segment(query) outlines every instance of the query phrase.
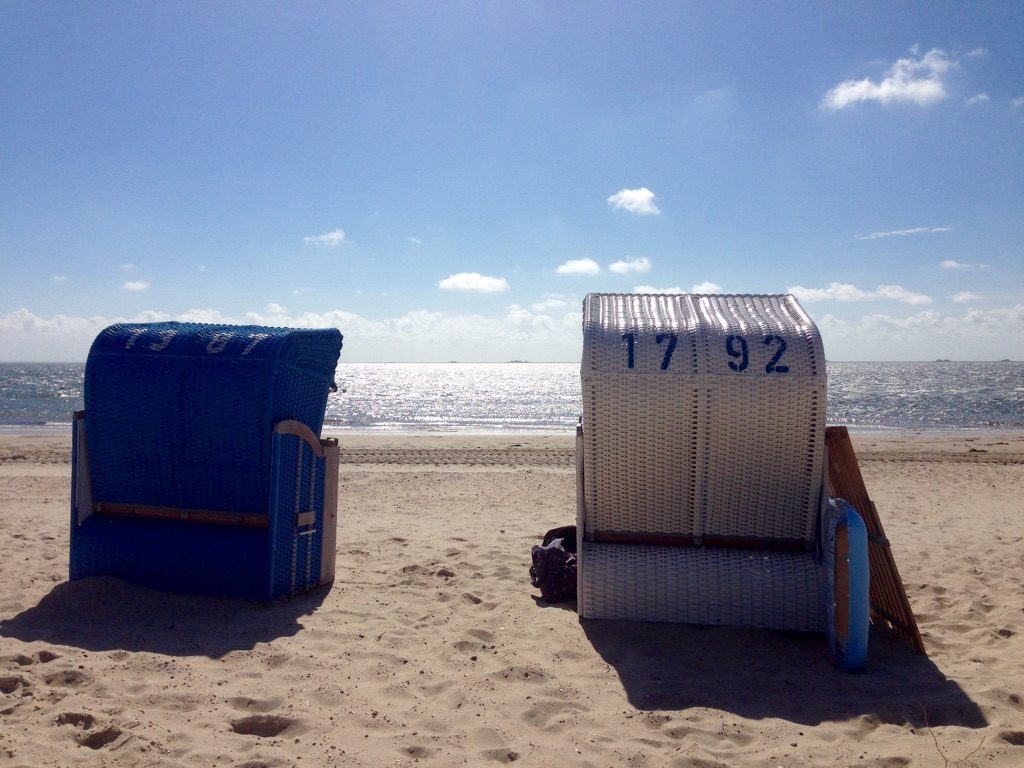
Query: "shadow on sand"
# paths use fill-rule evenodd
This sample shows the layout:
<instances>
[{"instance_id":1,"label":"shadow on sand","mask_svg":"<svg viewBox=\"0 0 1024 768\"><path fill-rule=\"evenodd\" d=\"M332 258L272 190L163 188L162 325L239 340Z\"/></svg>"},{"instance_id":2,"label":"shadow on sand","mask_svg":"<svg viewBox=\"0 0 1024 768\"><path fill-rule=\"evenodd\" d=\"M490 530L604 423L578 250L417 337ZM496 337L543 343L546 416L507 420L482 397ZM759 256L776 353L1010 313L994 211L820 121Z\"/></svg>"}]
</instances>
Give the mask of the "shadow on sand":
<instances>
[{"instance_id":1,"label":"shadow on sand","mask_svg":"<svg viewBox=\"0 0 1024 768\"><path fill-rule=\"evenodd\" d=\"M202 655L218 658L232 651L251 649L257 644L295 635L302 627L300 617L313 613L321 604L329 591L327 586L295 597L269 604L230 599L162 593L109 577L91 577L58 585L36 605L9 619L0 620L0 635L27 642L38 641L75 647L91 651L121 650L150 652L176 656Z\"/></svg>"},{"instance_id":2,"label":"shadow on sand","mask_svg":"<svg viewBox=\"0 0 1024 768\"><path fill-rule=\"evenodd\" d=\"M728 627L703 627L635 622L581 620L584 631L603 660L617 672L631 706L648 711L711 707L752 719L779 718L807 725L866 716L883 723L916 727L952 725L979 729L988 725L981 710L956 683L946 678L928 657L914 654L898 637L873 629L867 669L862 674L848 674L833 668L823 637Z\"/></svg>"}]
</instances>

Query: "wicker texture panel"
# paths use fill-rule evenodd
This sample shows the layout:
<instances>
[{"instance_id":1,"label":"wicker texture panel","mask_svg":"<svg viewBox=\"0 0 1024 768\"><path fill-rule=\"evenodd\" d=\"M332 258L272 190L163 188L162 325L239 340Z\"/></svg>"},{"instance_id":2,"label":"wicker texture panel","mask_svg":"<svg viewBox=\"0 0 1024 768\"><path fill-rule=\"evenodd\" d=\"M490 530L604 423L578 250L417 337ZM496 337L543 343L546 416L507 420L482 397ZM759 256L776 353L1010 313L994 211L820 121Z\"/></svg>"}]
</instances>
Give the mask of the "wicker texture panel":
<instances>
[{"instance_id":1,"label":"wicker texture panel","mask_svg":"<svg viewBox=\"0 0 1024 768\"><path fill-rule=\"evenodd\" d=\"M679 387L677 382L668 378L639 378L615 374L583 379L586 471L584 476L587 508L586 531L588 535L599 531L696 535L702 530L706 432L700 428L700 420L706 408L706 396L702 390Z\"/></svg>"},{"instance_id":2,"label":"wicker texture panel","mask_svg":"<svg viewBox=\"0 0 1024 768\"><path fill-rule=\"evenodd\" d=\"M795 554L753 550L594 543L584 541L578 574L579 615L589 618L742 626L817 632L824 630L825 612L823 572L814 553Z\"/></svg>"},{"instance_id":3,"label":"wicker texture panel","mask_svg":"<svg viewBox=\"0 0 1024 768\"><path fill-rule=\"evenodd\" d=\"M320 575L321 545L324 532L324 461L317 458L309 446L295 437L275 436L280 451L275 474L275 499L278 508L272 516L270 529L272 598L291 595L316 586ZM309 526L296 526L297 515L307 511L315 512L315 523Z\"/></svg>"},{"instance_id":4,"label":"wicker texture panel","mask_svg":"<svg viewBox=\"0 0 1024 768\"><path fill-rule=\"evenodd\" d=\"M112 576L155 589L176 592L265 600L270 598L267 587L267 531L233 526L205 525L183 521L127 519L95 515L79 526L72 525L69 571L71 580L92 576Z\"/></svg>"},{"instance_id":5,"label":"wicker texture panel","mask_svg":"<svg viewBox=\"0 0 1024 768\"><path fill-rule=\"evenodd\" d=\"M586 468L585 477L586 537L599 532L704 536L742 536L814 540L821 486L825 407L825 367L820 338L812 321L791 296L616 295L590 294L584 304L583 400Z\"/></svg>"},{"instance_id":6,"label":"wicker texture panel","mask_svg":"<svg viewBox=\"0 0 1024 768\"><path fill-rule=\"evenodd\" d=\"M294 435L274 436L279 452L274 463L269 528L255 528L178 520L113 517L96 513L80 524L72 488L69 570L71 580L97 575L114 576L158 590L270 601L313 588L319 584L325 520L325 487L337 483L337 475L330 477L325 474L325 460L316 456L306 443ZM313 525L298 525L298 512L313 512ZM89 469L76 463L75 475Z\"/></svg>"},{"instance_id":7,"label":"wicker texture panel","mask_svg":"<svg viewBox=\"0 0 1024 768\"><path fill-rule=\"evenodd\" d=\"M249 326L232 326L180 323L118 324L102 331L92 345L86 367L84 391L94 495L98 501L265 513L270 491L270 432L275 422L296 418L319 434L342 340L338 330L302 330Z\"/></svg>"}]
</instances>

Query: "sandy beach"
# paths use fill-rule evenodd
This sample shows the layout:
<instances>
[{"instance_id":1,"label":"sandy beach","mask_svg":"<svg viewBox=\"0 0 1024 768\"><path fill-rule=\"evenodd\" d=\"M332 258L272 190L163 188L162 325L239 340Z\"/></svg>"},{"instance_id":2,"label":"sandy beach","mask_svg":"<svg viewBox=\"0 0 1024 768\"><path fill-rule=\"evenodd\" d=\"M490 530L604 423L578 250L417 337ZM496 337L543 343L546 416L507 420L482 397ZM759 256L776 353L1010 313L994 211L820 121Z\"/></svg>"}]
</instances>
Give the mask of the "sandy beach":
<instances>
[{"instance_id":1,"label":"sandy beach","mask_svg":"<svg viewBox=\"0 0 1024 768\"><path fill-rule=\"evenodd\" d=\"M832 669L823 638L747 629L579 621L574 604L545 605L529 582L530 548L548 528L575 522L573 436L342 436L337 578L332 588L268 606L228 600L165 594L104 577L68 583L69 436L0 436L0 766L437 766L506 763L529 766L1024 766L1024 434L966 434L853 437L862 472L882 518L929 654L915 656L899 637L875 627L866 673L850 676Z\"/></svg>"}]
</instances>

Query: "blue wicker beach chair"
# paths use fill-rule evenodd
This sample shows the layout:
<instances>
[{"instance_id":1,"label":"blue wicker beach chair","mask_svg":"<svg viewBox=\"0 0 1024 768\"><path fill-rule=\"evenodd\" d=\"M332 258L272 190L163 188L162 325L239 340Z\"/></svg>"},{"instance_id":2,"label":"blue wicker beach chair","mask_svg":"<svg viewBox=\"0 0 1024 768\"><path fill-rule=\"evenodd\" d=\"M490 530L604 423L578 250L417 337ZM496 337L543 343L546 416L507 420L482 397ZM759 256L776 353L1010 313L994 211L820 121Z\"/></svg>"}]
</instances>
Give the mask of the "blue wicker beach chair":
<instances>
[{"instance_id":1,"label":"blue wicker beach chair","mask_svg":"<svg viewBox=\"0 0 1024 768\"><path fill-rule=\"evenodd\" d=\"M120 324L105 329L94 341L86 365L84 387L85 410L74 414L70 579L106 574L162 590L263 600L276 599L331 582L334 576L338 461L338 442L319 438L342 339L339 331L174 323Z\"/></svg>"},{"instance_id":2,"label":"blue wicker beach chair","mask_svg":"<svg viewBox=\"0 0 1024 768\"><path fill-rule=\"evenodd\" d=\"M746 626L829 633L839 665L853 670L863 663L867 645L868 613L866 534L857 513L842 501L828 503L825 482L826 363L818 330L792 296L590 294L583 304L583 416L577 442L578 484L578 604L580 617Z\"/></svg>"}]
</instances>

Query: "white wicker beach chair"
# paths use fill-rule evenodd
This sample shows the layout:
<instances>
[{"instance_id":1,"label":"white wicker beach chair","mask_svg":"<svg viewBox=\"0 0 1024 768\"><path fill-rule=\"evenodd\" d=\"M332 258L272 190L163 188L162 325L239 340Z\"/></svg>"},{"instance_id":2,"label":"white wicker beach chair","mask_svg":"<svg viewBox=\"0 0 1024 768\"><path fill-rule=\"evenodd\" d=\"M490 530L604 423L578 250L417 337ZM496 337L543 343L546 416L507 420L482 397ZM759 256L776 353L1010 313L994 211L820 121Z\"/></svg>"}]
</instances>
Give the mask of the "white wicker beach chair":
<instances>
[{"instance_id":1,"label":"white wicker beach chair","mask_svg":"<svg viewBox=\"0 0 1024 768\"><path fill-rule=\"evenodd\" d=\"M829 523L823 480L826 394L825 358L817 327L791 295L686 295L590 294L583 304L583 415L578 437L578 608L580 617L747 626L803 631L826 631L833 607L822 539Z\"/></svg>"}]
</instances>

